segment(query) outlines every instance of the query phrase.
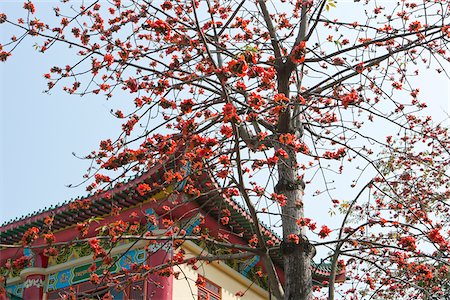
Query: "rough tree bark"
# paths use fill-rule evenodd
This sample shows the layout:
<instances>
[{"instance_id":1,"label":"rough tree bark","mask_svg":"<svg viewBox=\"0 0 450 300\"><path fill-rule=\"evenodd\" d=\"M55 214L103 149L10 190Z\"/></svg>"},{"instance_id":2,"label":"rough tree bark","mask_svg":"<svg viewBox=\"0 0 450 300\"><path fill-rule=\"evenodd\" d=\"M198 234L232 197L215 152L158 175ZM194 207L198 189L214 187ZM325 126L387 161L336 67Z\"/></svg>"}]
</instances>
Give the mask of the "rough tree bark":
<instances>
[{"instance_id":1,"label":"rough tree bark","mask_svg":"<svg viewBox=\"0 0 450 300\"><path fill-rule=\"evenodd\" d=\"M275 193L286 195L286 205L282 207L283 241L281 249L284 260L284 270L286 277L284 288L284 299L308 300L312 298L312 283L311 260L314 255L314 250L306 237L304 228L297 225L297 220L304 217L303 195L304 183L299 177L298 170L296 153L289 146L281 145L280 147L288 153L288 157L280 159L278 165L278 182L275 188ZM284 64L283 67L278 69L278 92L283 94L289 98L289 81L294 67L290 64ZM288 106L285 111L281 113L278 123L278 134L292 133L296 130L292 125L291 109ZM295 243L289 238L293 235L299 236L299 244Z\"/></svg>"}]
</instances>

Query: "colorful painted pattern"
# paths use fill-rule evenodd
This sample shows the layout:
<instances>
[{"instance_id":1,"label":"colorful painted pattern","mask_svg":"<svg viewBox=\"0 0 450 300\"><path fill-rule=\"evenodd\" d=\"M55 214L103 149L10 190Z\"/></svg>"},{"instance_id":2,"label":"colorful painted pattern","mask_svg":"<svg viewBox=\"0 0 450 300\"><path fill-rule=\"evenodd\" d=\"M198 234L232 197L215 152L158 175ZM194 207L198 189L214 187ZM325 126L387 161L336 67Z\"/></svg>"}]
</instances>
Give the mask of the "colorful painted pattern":
<instances>
[{"instance_id":1,"label":"colorful painted pattern","mask_svg":"<svg viewBox=\"0 0 450 300\"><path fill-rule=\"evenodd\" d=\"M240 268L240 273L245 276L247 276L248 272L259 262L260 258L259 256L255 256L250 259L245 261Z\"/></svg>"},{"instance_id":2,"label":"colorful painted pattern","mask_svg":"<svg viewBox=\"0 0 450 300\"><path fill-rule=\"evenodd\" d=\"M23 288L23 283L19 283L21 284L7 286L6 289L8 295L11 300L16 299L22 299L23 292L24 286Z\"/></svg>"},{"instance_id":3,"label":"colorful painted pattern","mask_svg":"<svg viewBox=\"0 0 450 300\"><path fill-rule=\"evenodd\" d=\"M46 291L51 291L63 288L90 280L91 271L88 270L92 263L88 263L83 265L63 270L48 276L48 282ZM109 270L112 274L119 272L124 269L129 269L132 263L141 264L145 262L147 257L147 252L141 249L132 250L123 255L117 255L112 258L117 261ZM102 260L97 260L95 263L97 267L96 274L101 275L105 267L103 265Z\"/></svg>"}]
</instances>

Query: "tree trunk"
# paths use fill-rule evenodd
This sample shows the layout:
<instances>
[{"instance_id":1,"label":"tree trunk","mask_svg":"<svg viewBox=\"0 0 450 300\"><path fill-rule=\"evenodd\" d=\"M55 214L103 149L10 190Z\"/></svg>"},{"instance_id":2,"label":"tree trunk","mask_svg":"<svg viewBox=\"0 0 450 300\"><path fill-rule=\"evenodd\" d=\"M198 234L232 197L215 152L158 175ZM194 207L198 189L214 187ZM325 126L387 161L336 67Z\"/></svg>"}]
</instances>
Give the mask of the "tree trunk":
<instances>
[{"instance_id":1,"label":"tree trunk","mask_svg":"<svg viewBox=\"0 0 450 300\"><path fill-rule=\"evenodd\" d=\"M297 220L304 217L303 194L304 184L302 180L298 178L298 170L296 153L290 146L284 145L279 146L288 153L288 158L279 159L278 168L279 181L275 187L275 193L286 195L286 205L282 207L283 244L280 246L284 261L285 283L284 287L285 299L306 300L312 299L312 283L311 260L314 255L314 250L308 241L305 234L305 230L297 225ZM289 106L284 112L280 114L278 125L278 134L292 133L291 112ZM287 70L279 70L278 77L278 92L285 94L289 99L289 79L292 71ZM289 240L291 235L299 236L299 244Z\"/></svg>"},{"instance_id":2,"label":"tree trunk","mask_svg":"<svg viewBox=\"0 0 450 300\"><path fill-rule=\"evenodd\" d=\"M295 156L291 156L292 152L289 158L283 160L278 166L279 181L275 192L285 195L287 199L286 205L282 207L283 243L281 249L284 260L285 284L284 289L285 295L285 299L307 300L312 299L312 283L311 262L314 252L312 247L306 238L304 230L298 226L296 221L304 216L304 212L302 199L303 193L303 189L297 179L296 161ZM299 236L300 240L299 244L289 241L289 237L293 234Z\"/></svg>"}]
</instances>

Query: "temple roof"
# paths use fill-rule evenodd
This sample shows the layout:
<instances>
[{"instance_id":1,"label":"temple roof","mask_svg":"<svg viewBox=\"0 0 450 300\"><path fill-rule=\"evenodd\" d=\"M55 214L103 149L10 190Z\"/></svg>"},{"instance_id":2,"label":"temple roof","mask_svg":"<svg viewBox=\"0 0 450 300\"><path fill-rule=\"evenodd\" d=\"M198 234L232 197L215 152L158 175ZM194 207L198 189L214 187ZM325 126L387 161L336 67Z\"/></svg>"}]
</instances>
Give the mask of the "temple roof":
<instances>
[{"instance_id":1,"label":"temple roof","mask_svg":"<svg viewBox=\"0 0 450 300\"><path fill-rule=\"evenodd\" d=\"M60 230L72 226L78 222L82 222L92 217L103 216L109 214L114 203L124 209L132 207L147 200L149 196L141 196L134 191L138 184L144 182L158 182L167 168L162 164L151 169L147 172L122 183L117 187L100 194L68 200L60 204L48 207L4 223L0 227L0 243L15 243L20 241L24 232L29 228L34 226L40 228L44 225L44 219L48 216L54 216L54 221L52 226L54 230ZM213 193L208 194L208 197L220 197L224 206L218 206L215 201L207 201L203 209L209 213L216 214L220 213L219 208L223 209L225 208L229 209L231 214L230 225L239 232L245 232L249 239L253 236L252 225L253 221L249 213L237 202L229 198L223 197L218 189L212 189ZM272 240L276 244L281 242L281 238L262 223L263 231L266 238ZM89 208L81 209L80 208L74 209L72 204L77 201L89 201L91 204ZM201 202L201 196L198 201Z\"/></svg>"},{"instance_id":2,"label":"temple roof","mask_svg":"<svg viewBox=\"0 0 450 300\"><path fill-rule=\"evenodd\" d=\"M11 244L18 243L28 228L35 227L42 228L44 225L44 219L48 216L54 216L52 227L54 231L60 230L71 227L77 223L85 221L90 218L104 216L110 214L114 204L124 209L134 207L146 201L150 196L141 196L135 192L136 186L140 183L146 182L148 183L161 181L164 173L168 166L160 164L152 168L144 174L138 175L105 192L87 197L68 200L60 204L52 206L40 210L22 217L11 220L1 225L0 230L0 243L5 244ZM215 217L218 217L222 209L227 208L231 212L230 220L228 225L232 231L241 235L247 241L251 239L255 233L252 219L248 211L242 207L239 203L227 196L226 198L208 174L202 179L200 184L202 188L209 189L208 199L211 200L211 196L219 201L204 201L202 209ZM328 263L324 263L317 264L313 262L313 267L316 281L323 278L325 280L329 274L331 265ZM275 245L282 243L281 238L264 224L261 224L262 232L266 241L271 239ZM283 267L283 262L280 252L270 253L274 260L279 266ZM77 201L89 201L91 205L85 208L80 208L74 209L73 204ZM338 275L343 275L344 269ZM197 201L201 203L201 196Z\"/></svg>"}]
</instances>

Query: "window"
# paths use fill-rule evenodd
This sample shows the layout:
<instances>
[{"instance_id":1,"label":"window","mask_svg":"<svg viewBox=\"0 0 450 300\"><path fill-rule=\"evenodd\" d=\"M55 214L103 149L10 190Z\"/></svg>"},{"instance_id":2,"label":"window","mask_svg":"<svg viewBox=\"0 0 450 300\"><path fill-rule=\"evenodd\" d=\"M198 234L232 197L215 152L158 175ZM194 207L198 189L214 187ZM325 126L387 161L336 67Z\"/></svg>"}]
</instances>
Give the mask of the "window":
<instances>
[{"instance_id":1,"label":"window","mask_svg":"<svg viewBox=\"0 0 450 300\"><path fill-rule=\"evenodd\" d=\"M206 283L202 286L198 286L198 300L221 300L221 287L213 283L202 276L199 275L199 278L202 278L205 282Z\"/></svg>"}]
</instances>

